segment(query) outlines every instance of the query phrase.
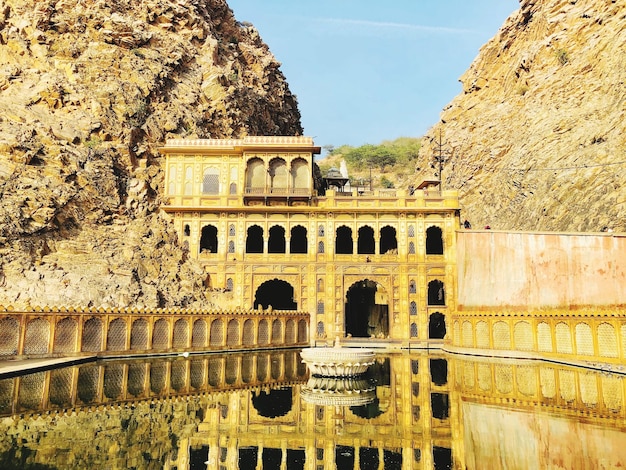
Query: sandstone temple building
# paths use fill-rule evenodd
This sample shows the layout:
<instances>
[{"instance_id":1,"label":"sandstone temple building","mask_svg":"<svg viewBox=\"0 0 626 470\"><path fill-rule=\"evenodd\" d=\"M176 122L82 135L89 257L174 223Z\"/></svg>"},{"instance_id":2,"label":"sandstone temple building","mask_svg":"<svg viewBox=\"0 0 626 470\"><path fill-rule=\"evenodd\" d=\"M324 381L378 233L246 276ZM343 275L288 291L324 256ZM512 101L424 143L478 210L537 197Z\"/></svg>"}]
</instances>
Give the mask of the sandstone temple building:
<instances>
[{"instance_id":1,"label":"sandstone temple building","mask_svg":"<svg viewBox=\"0 0 626 470\"><path fill-rule=\"evenodd\" d=\"M442 342L446 332L446 315L454 310L454 293L456 286L456 232L459 227L459 203L456 191L443 191L427 182L413 190L393 189L353 190L338 172L321 175L313 159L320 151L311 138L278 136L235 139L168 140L161 151L166 157L166 183L164 211L170 215L181 240L188 248L190 255L203 263L207 274L207 287L214 290L220 308L236 308L294 310L311 312L310 335L312 344L329 344L338 336L348 343L404 348L425 346L428 342Z\"/></svg>"}]
</instances>

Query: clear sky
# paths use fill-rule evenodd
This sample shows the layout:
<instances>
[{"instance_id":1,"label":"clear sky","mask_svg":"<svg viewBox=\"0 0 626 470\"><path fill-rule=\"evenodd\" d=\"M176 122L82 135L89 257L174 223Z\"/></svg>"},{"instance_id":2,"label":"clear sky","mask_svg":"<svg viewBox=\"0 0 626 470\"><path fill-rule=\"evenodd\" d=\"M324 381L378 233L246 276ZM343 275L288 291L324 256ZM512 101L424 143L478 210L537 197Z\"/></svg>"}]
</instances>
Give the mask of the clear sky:
<instances>
[{"instance_id":1,"label":"clear sky","mask_svg":"<svg viewBox=\"0 0 626 470\"><path fill-rule=\"evenodd\" d=\"M438 121L441 110L461 91L460 77L476 56L481 46L494 36L507 17L520 6L517 0L227 0L237 20L252 22L279 62L292 92L297 96L305 135L314 137L316 145L353 145L374 144L404 136L419 137Z\"/></svg>"}]
</instances>

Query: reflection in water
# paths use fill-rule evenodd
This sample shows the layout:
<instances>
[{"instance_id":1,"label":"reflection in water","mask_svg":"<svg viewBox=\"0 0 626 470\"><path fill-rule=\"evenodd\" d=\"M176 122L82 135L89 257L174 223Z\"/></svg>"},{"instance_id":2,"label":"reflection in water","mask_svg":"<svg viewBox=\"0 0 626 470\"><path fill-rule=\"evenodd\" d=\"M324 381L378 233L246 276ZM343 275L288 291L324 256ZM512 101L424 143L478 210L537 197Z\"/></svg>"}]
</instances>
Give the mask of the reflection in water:
<instances>
[{"instance_id":1,"label":"reflection in water","mask_svg":"<svg viewBox=\"0 0 626 470\"><path fill-rule=\"evenodd\" d=\"M625 425L626 421L624 377L540 362L474 359L421 353L380 355L364 377L356 379L322 379L310 377L299 360L299 351L276 351L247 354L215 354L185 358L162 358L94 363L0 380L0 464L0 468L114 468L161 469L320 469L466 469L587 468L626 466Z\"/></svg>"}]
</instances>

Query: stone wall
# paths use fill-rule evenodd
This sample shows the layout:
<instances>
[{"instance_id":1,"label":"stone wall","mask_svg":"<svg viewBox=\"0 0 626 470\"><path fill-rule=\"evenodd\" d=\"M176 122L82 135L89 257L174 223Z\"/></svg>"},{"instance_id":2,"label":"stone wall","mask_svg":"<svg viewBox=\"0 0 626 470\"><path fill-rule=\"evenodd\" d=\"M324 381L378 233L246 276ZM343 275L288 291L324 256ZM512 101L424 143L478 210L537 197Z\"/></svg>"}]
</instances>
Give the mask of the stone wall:
<instances>
[{"instance_id":1,"label":"stone wall","mask_svg":"<svg viewBox=\"0 0 626 470\"><path fill-rule=\"evenodd\" d=\"M606 307L626 305L626 292L623 288L626 278L626 236L614 234L531 233L525 232L476 231L461 231L457 237L458 271L458 310L508 308L527 310L532 309L559 308L569 310L581 307Z\"/></svg>"}]
</instances>

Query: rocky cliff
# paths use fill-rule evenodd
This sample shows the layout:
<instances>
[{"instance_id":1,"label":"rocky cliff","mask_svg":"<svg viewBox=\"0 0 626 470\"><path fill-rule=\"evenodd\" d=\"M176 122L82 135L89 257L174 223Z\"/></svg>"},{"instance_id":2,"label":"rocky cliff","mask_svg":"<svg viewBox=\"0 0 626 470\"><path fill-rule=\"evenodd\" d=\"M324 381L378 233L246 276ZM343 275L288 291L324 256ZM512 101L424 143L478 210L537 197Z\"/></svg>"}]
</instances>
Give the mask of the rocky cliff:
<instances>
[{"instance_id":1,"label":"rocky cliff","mask_svg":"<svg viewBox=\"0 0 626 470\"><path fill-rule=\"evenodd\" d=\"M441 121L430 130L421 150L421 168L430 168L429 161L437 152L436 139L440 134L444 145L444 188L459 189L463 214L477 229L487 225L499 229L575 231L626 230L626 19L626 3L618 0L521 0L520 9L508 19L493 39L484 46L470 68L461 78L463 90L442 112Z\"/></svg>"},{"instance_id":2,"label":"rocky cliff","mask_svg":"<svg viewBox=\"0 0 626 470\"><path fill-rule=\"evenodd\" d=\"M236 138L248 135L299 135L302 131L295 97L291 94L277 62L252 26L238 23L224 0L5 0L0 3L0 305L26 308L30 305L163 306L210 307L210 295L203 284L206 276L178 243L174 230L158 211L163 184L162 161L157 149L168 138L193 137Z\"/></svg>"}]
</instances>

